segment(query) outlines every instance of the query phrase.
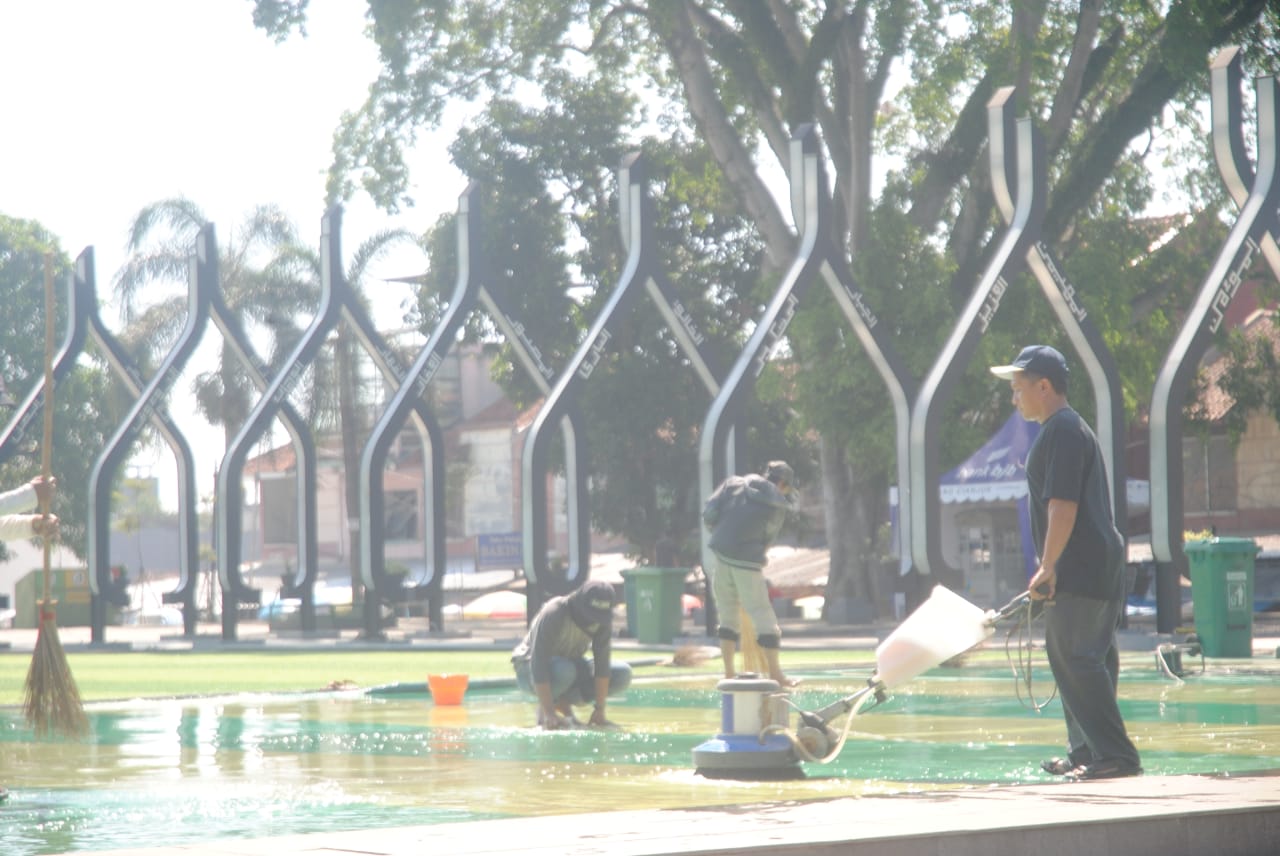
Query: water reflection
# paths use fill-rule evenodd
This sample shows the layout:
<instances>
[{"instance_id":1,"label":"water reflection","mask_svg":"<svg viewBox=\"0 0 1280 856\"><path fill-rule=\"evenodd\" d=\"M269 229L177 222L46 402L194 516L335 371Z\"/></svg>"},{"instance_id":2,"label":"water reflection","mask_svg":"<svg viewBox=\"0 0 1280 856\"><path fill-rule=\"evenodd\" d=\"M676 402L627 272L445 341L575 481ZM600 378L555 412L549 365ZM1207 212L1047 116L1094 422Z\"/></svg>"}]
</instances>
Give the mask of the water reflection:
<instances>
[{"instance_id":1,"label":"water reflection","mask_svg":"<svg viewBox=\"0 0 1280 856\"><path fill-rule=\"evenodd\" d=\"M345 829L446 822L500 816L707 805L1049 781L1037 766L1040 758L1061 753L1063 726L1056 702L1038 716L1019 705L1006 676L945 674L917 680L859 719L842 753L832 764L807 767L807 780L776 782L707 780L692 773L691 750L719 727L714 679L635 684L611 712L624 729L543 733L531 727L530 705L511 692L471 691L462 706L435 707L426 695L373 698L349 692L312 696L195 699L90 707L91 735L85 742L35 742L17 710L0 710L0 771L13 796L0 810L0 854L15 856ZM1200 680L1171 689L1167 682L1126 679L1122 689L1124 713L1150 774L1245 771L1280 768L1280 689L1270 676ZM857 687L846 676L814 674L796 700L807 709L817 709Z\"/></svg>"}]
</instances>

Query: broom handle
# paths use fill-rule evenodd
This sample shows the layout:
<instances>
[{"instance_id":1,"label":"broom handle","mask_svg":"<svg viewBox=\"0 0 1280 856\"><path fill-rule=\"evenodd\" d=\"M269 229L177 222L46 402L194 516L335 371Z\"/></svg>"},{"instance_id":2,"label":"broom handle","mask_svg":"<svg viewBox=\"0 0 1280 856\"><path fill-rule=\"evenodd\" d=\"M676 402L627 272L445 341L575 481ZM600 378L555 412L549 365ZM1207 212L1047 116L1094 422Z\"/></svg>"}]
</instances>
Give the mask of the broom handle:
<instances>
[{"instance_id":1,"label":"broom handle","mask_svg":"<svg viewBox=\"0 0 1280 856\"><path fill-rule=\"evenodd\" d=\"M52 254L47 251L44 255L44 289L45 315L43 433L41 448L41 475L47 486L52 477L52 462L54 391L53 357L55 330L55 303L53 261ZM46 610L52 598L51 581L51 537L47 534L42 537L43 547L43 592ZM50 503L48 499L41 503L40 512L46 519L50 512Z\"/></svg>"}]
</instances>

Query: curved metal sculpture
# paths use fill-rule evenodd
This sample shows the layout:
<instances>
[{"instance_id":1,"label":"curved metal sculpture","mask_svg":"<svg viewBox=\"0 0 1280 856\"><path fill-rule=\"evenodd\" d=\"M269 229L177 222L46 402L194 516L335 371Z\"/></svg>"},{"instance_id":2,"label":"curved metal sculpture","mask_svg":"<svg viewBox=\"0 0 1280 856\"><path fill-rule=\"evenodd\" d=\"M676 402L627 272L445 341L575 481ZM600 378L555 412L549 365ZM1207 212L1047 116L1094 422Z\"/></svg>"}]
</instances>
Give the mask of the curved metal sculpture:
<instances>
[{"instance_id":1,"label":"curved metal sculpture","mask_svg":"<svg viewBox=\"0 0 1280 856\"><path fill-rule=\"evenodd\" d=\"M93 275L93 248L86 248L77 260L76 271L66 279L66 305L67 325L54 362L54 380L62 380L69 374L85 345L87 336L103 325L97 317ZM43 405L43 382L27 395L0 436L0 462L9 459L21 449L27 431L40 413ZM158 410L153 412L152 420L174 448L178 464L179 486L184 495L194 493L194 487L189 481L183 484L183 477L189 475L190 454L181 435L162 426L163 412ZM128 605L128 596L122 581L110 580L109 570L104 581L90 576L92 598L95 604L103 600L120 605ZM180 517L180 527L187 527L180 535L183 548L179 562L187 562L196 549L192 512ZM105 606L91 611L92 638L96 643L103 640L105 620ZM120 374L135 395L141 395L144 385L136 373L121 369ZM194 629L194 617L184 613L184 623ZM183 565L183 570L190 571L190 565Z\"/></svg>"},{"instance_id":2,"label":"curved metal sculpture","mask_svg":"<svg viewBox=\"0 0 1280 856\"><path fill-rule=\"evenodd\" d=\"M240 524L243 508L243 471L249 450L261 437L286 403L291 392L324 345L328 334L343 316L355 319L362 339L372 333L372 327L343 276L340 243L342 209L336 206L329 209L322 219L320 264L321 298L317 314L228 447L218 473L215 533L218 545L218 571L223 593L223 639L235 639L238 602L256 602L261 594L245 584L240 574ZM418 414L427 413L420 423L425 447L442 456L442 447L435 424L424 407ZM379 340L376 363L385 371L393 367L387 356L391 353ZM366 609L377 609L376 597L389 598L392 594L384 584L381 592L370 592L366 599ZM426 521L433 537L441 520L438 515Z\"/></svg>"},{"instance_id":3,"label":"curved metal sculpture","mask_svg":"<svg viewBox=\"0 0 1280 856\"><path fill-rule=\"evenodd\" d=\"M1181 601L1179 580L1189 569L1182 542L1183 508L1182 413L1189 384L1257 254L1265 253L1274 270L1279 255L1266 247L1268 234L1274 238L1278 225L1277 206L1280 202L1280 183L1277 179L1277 142L1280 137L1280 121L1276 76L1255 79L1257 123L1257 169L1248 187L1247 161L1239 129L1242 119L1238 89L1239 81L1238 56L1230 49L1217 55L1211 69L1213 134L1219 166L1240 211L1158 373L1153 391L1150 422L1150 464L1152 548L1156 563L1157 632L1174 632L1180 619ZM1247 185L1249 191L1242 201L1238 198Z\"/></svg>"},{"instance_id":4,"label":"curved metal sculpture","mask_svg":"<svg viewBox=\"0 0 1280 856\"><path fill-rule=\"evenodd\" d=\"M687 308L678 297L661 263L653 230L654 218L653 203L648 191L648 161L641 153L633 153L624 159L619 178L620 229L623 245L629 253L625 269L632 272L631 282L642 283L694 371L714 400L728 374L727 367L719 364L705 346L705 337L698 329ZM713 450L712 473L716 483L737 470L738 462L745 459L745 432L740 425L730 424L725 443ZM715 607L708 584L704 615L705 625L709 634L714 634L717 623Z\"/></svg>"},{"instance_id":5,"label":"curved metal sculpture","mask_svg":"<svg viewBox=\"0 0 1280 856\"><path fill-rule=\"evenodd\" d=\"M175 589L162 595L163 602L182 604L184 637L195 637L198 614L195 598L198 578L199 537L194 457L186 437L170 417L164 406L151 409L149 421L173 452L176 465L178 497L178 583ZM115 374L136 399L140 399L146 386L137 367L114 335L102 321L97 300L94 252L92 247L85 249L77 259L74 276L75 312L83 314L88 333ZM117 580L99 581L99 587L110 586L105 596L108 603L121 600ZM91 637L98 642L105 640L105 624L91 626ZM93 618L106 620L104 614L95 613Z\"/></svg>"},{"instance_id":6,"label":"curved metal sculpture","mask_svg":"<svg viewBox=\"0 0 1280 856\"><path fill-rule=\"evenodd\" d=\"M703 346L705 340L675 293L659 261L653 233L653 210L647 192L647 162L640 152L625 157L619 175L620 232L627 256L623 272L607 302L545 400L526 437L522 465L524 561L527 575L543 595L567 592L585 581L589 572L589 495L585 486L586 457L581 451L576 457L577 473L584 477L570 479L570 516L577 519L583 536L576 556L572 555L562 577L557 577L547 561L545 540L548 516L545 489L549 449L544 430L572 410L581 389L605 354L613 334L611 325L632 306L642 285L669 326L681 350L712 395L718 392L725 371L712 368L712 359ZM734 455L732 425L729 443L720 449L713 464L723 476ZM542 599L538 597L529 600L530 618Z\"/></svg>"},{"instance_id":7,"label":"curved metal sculpture","mask_svg":"<svg viewBox=\"0 0 1280 856\"><path fill-rule=\"evenodd\" d=\"M362 452L360 472L361 526L366 535L362 542L362 567L368 584L385 572L385 542L383 476L390 447L415 401L421 401L460 328L472 311L483 306L511 345L520 362L545 395L555 372L544 362L540 349L529 339L526 329L503 308L500 294L494 288L481 248L482 223L479 186L472 182L460 196L456 221L458 269L455 287L446 310L374 426ZM582 447L578 416L575 411L560 422L572 467ZM429 590L429 625L432 630L442 629L442 573L432 579ZM437 507L443 517L446 472L442 462L431 471L432 487L439 499Z\"/></svg>"},{"instance_id":8,"label":"curved metal sculpture","mask_svg":"<svg viewBox=\"0 0 1280 856\"><path fill-rule=\"evenodd\" d=\"M294 444L297 492L297 567L294 575L285 588L285 595L300 598L299 616L301 629L304 633L316 631L314 587L318 574L318 528L316 490L317 476L317 456L312 431L292 404L286 400L280 403L278 417ZM210 295L210 318L248 374L251 381L261 395L269 386L270 370L254 349L239 319L226 304L218 287ZM241 534L238 529L229 535L236 541L230 548L239 554ZM215 541L215 553L222 553L223 543ZM216 257L210 263L218 264Z\"/></svg>"},{"instance_id":9,"label":"curved metal sculpture","mask_svg":"<svg viewBox=\"0 0 1280 856\"><path fill-rule=\"evenodd\" d=\"M426 561L426 587L429 603L428 615L430 626L437 629L441 627L443 605L442 590L447 560L444 479L438 476L445 471L443 433L425 397L419 394L410 400L400 422L407 416L415 427L423 451L424 505L424 549ZM385 517L381 507L367 526L364 519L367 495L360 480L360 526L359 551L361 575L366 589L364 612L366 638L382 637L379 604L396 602L405 596L399 579L390 577L385 570ZM343 277L332 283L343 316L389 387L403 388L411 372L377 330L357 295ZM370 560L376 552L378 561Z\"/></svg>"},{"instance_id":10,"label":"curved metal sculpture","mask_svg":"<svg viewBox=\"0 0 1280 856\"><path fill-rule=\"evenodd\" d=\"M321 304L317 315L226 449L217 474L214 532L217 554L218 575L222 594L222 637L226 642L236 639L239 604L260 602L261 592L246 585L240 573L241 545L240 533L243 510L243 472L249 450L260 439L323 344L325 337L337 319L338 309L328 286L334 267L341 276L341 261L336 233L340 226L340 215L331 210L322 220L321 283Z\"/></svg>"},{"instance_id":11,"label":"curved metal sculpture","mask_svg":"<svg viewBox=\"0 0 1280 856\"><path fill-rule=\"evenodd\" d=\"M89 580L92 597L91 606L92 639L96 643L104 642L107 596L113 595L118 606L127 604L127 598L112 583L109 552L111 497L116 475L128 456L144 424L152 419L157 410L163 408L164 401L198 344L208 317L209 296L216 285L216 242L212 225L206 225L198 232L190 263L187 318L177 339L151 379L140 392L138 399L96 460L90 475L88 529Z\"/></svg>"},{"instance_id":12,"label":"curved metal sculpture","mask_svg":"<svg viewBox=\"0 0 1280 856\"><path fill-rule=\"evenodd\" d=\"M919 573L927 575L957 574L947 563L941 549L938 487L941 471L937 449L945 406L991 321L1008 286L1007 279L1023 265L1027 252L1038 238L1044 211L1043 141L1032 122L1015 120L1012 86L999 90L988 104L989 144L993 189L997 204L1009 226L944 346L923 381L914 407L910 428L911 480L912 555Z\"/></svg>"},{"instance_id":13,"label":"curved metal sculpture","mask_svg":"<svg viewBox=\"0 0 1280 856\"><path fill-rule=\"evenodd\" d=\"M746 399L776 346L780 343L801 299L816 279L821 278L826 283L847 321L885 384L893 406L897 427L897 464L899 485L909 485L908 425L915 384L883 332L880 323L845 268L844 258L829 234L829 200L816 131L812 125L802 125L791 139L790 159L791 203L800 238L797 255L736 361L709 410L700 440L699 477L703 504L718 485L715 463L728 441L730 430L740 417ZM710 566L705 529L703 533L703 567ZM909 537L910 521L903 515L903 536Z\"/></svg>"},{"instance_id":14,"label":"curved metal sculpture","mask_svg":"<svg viewBox=\"0 0 1280 856\"><path fill-rule=\"evenodd\" d=\"M941 548L939 496L940 469L937 454L944 405L994 316L1011 278L1024 263L1032 273L1069 338L1094 391L1099 436L1109 477L1116 519L1123 530L1127 505L1123 450L1125 445L1123 392L1115 362L1100 332L1088 317L1076 291L1039 237L1047 194L1046 169L1042 138L1031 119L1015 119L1014 86L1000 89L988 104L989 151L994 199L1008 229L945 346L922 385L912 421L912 467L915 528L913 554L921 573L959 574L946 561Z\"/></svg>"}]
</instances>

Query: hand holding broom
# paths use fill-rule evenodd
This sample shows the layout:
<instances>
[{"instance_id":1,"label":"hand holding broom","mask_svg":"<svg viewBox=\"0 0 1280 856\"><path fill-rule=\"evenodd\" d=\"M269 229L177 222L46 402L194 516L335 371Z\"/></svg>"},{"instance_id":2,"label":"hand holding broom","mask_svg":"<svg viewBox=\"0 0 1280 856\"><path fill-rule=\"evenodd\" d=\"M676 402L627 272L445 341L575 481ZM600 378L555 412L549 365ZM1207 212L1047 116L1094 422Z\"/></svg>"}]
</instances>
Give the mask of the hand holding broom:
<instances>
[{"instance_id":1,"label":"hand holding broom","mask_svg":"<svg viewBox=\"0 0 1280 856\"><path fill-rule=\"evenodd\" d=\"M27 720L39 737L52 735L80 736L87 732L88 725L76 683L71 673L58 634L56 622L56 604L51 593L51 546L57 531L57 519L50 512L53 489L52 464L54 392L53 357L55 330L55 307L53 263L51 254L46 253L44 260L45 323L42 461L42 474L37 492L42 522L38 529L43 537L43 598L39 604L39 627L32 662L26 679L24 709Z\"/></svg>"}]
</instances>

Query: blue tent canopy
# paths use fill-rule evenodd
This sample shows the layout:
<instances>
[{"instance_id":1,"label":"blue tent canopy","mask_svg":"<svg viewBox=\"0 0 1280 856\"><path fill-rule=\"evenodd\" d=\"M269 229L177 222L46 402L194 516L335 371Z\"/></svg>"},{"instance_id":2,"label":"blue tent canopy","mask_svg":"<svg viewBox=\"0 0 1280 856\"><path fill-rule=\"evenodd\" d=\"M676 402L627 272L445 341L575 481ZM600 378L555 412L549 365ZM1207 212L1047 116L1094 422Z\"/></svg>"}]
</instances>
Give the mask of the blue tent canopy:
<instances>
[{"instance_id":1,"label":"blue tent canopy","mask_svg":"<svg viewBox=\"0 0 1280 856\"><path fill-rule=\"evenodd\" d=\"M983 445L959 465L943 475L940 480L940 498L943 503L968 502L1000 502L1025 499L1027 492L1025 468L1028 453L1040 429L1039 423L1027 421L1015 412Z\"/></svg>"},{"instance_id":2,"label":"blue tent canopy","mask_svg":"<svg viewBox=\"0 0 1280 856\"><path fill-rule=\"evenodd\" d=\"M1040 430L1040 424L1023 419L1015 410L985 443L960 464L940 477L939 490L941 503L952 505L964 503L1015 504L1018 515L1022 549L1028 577L1036 570L1037 558L1031 533L1025 468L1029 451ZM1147 480L1127 479L1127 501L1130 514L1149 507L1149 485ZM890 521L894 532L893 543L897 543L898 498L896 488L890 488Z\"/></svg>"},{"instance_id":3,"label":"blue tent canopy","mask_svg":"<svg viewBox=\"0 0 1280 856\"><path fill-rule=\"evenodd\" d=\"M1025 468L1028 453L1040 429L1040 423L1025 420L1015 411L995 434L961 464L944 474L940 480L940 498L943 503L979 502L984 503L1015 502L1018 516L1023 557L1029 578L1036 568L1037 558L1031 532Z\"/></svg>"}]
</instances>

